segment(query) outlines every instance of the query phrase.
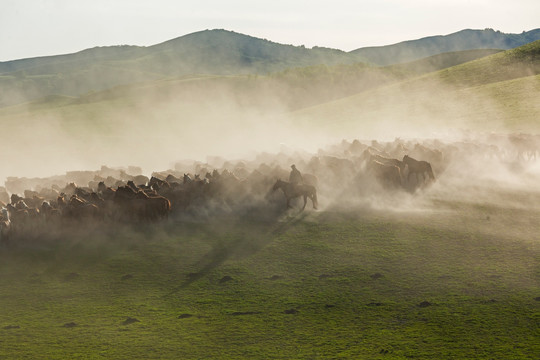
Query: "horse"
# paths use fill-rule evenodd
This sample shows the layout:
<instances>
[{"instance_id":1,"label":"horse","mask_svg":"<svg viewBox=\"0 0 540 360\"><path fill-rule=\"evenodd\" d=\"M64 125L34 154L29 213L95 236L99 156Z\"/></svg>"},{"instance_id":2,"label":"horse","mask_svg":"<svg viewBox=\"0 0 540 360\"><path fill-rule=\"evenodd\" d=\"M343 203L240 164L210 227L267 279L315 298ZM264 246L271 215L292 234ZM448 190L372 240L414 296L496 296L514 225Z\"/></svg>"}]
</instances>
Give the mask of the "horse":
<instances>
[{"instance_id":1,"label":"horse","mask_svg":"<svg viewBox=\"0 0 540 360\"><path fill-rule=\"evenodd\" d=\"M194 181L190 174L188 174L184 173L183 178L183 184L186 185L184 184L189 184L193 182Z\"/></svg>"},{"instance_id":2,"label":"horse","mask_svg":"<svg viewBox=\"0 0 540 360\"><path fill-rule=\"evenodd\" d=\"M407 155L403 156L403 161L408 167L408 172L407 181L409 181L410 175L414 173L417 178L419 176L416 174L421 174L425 181L425 173L427 173L429 177L432 181L435 181L435 177L433 173L432 168L430 163L426 161L419 161L412 158Z\"/></svg>"},{"instance_id":3,"label":"horse","mask_svg":"<svg viewBox=\"0 0 540 360\"><path fill-rule=\"evenodd\" d=\"M397 159L392 158L388 158L375 154L371 154L370 160L368 161L372 162L375 161L385 165L390 165L397 166L399 169L401 174L404 174L406 166L404 162ZM369 163L368 166L369 168Z\"/></svg>"},{"instance_id":4,"label":"horse","mask_svg":"<svg viewBox=\"0 0 540 360\"><path fill-rule=\"evenodd\" d=\"M290 201L295 198L303 196L304 202L302 209L303 210L305 209L308 197L312 200L313 208L317 211L318 204L316 191L315 187L311 185L301 184L294 184L287 182L278 179L272 188L272 192L274 192L278 189L282 190L287 200L287 208L291 208Z\"/></svg>"},{"instance_id":5,"label":"horse","mask_svg":"<svg viewBox=\"0 0 540 360\"><path fill-rule=\"evenodd\" d=\"M160 188L165 187L170 187L170 185L167 181L163 180L160 179L154 176L152 176L148 183L148 186L152 187L150 188L155 188L156 186Z\"/></svg>"},{"instance_id":6,"label":"horse","mask_svg":"<svg viewBox=\"0 0 540 360\"><path fill-rule=\"evenodd\" d=\"M0 211L0 243L3 241L7 241L8 239L11 228L11 223L8 210L4 207L2 207Z\"/></svg>"},{"instance_id":7,"label":"horse","mask_svg":"<svg viewBox=\"0 0 540 360\"><path fill-rule=\"evenodd\" d=\"M150 196L142 191L138 191L136 195L136 199L143 200L144 206L142 215L145 219L152 220L157 220L163 218L167 219L169 215L171 208L171 204L170 200L164 197L159 195L155 196Z\"/></svg>"},{"instance_id":8,"label":"horse","mask_svg":"<svg viewBox=\"0 0 540 360\"><path fill-rule=\"evenodd\" d=\"M399 166L395 165L391 163L383 163L379 161L373 159L368 163L367 168L369 173L372 174L384 187L398 188L402 186L402 173Z\"/></svg>"},{"instance_id":9,"label":"horse","mask_svg":"<svg viewBox=\"0 0 540 360\"><path fill-rule=\"evenodd\" d=\"M121 213L121 218L128 220L138 221L147 220L157 220L163 218L167 218L171 209L171 205L170 200L160 195L154 196L149 196L141 190L135 191L127 186L124 186L117 189L114 201L118 209Z\"/></svg>"}]
</instances>

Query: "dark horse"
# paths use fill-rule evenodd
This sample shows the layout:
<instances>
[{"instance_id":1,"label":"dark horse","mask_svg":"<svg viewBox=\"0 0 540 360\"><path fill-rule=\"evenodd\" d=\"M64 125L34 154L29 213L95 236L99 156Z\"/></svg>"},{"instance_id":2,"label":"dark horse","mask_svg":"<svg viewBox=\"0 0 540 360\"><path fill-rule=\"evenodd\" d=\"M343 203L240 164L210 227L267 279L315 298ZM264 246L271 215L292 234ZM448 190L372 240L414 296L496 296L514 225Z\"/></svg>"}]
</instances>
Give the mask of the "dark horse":
<instances>
[{"instance_id":1,"label":"dark horse","mask_svg":"<svg viewBox=\"0 0 540 360\"><path fill-rule=\"evenodd\" d=\"M427 173L430 179L434 181L435 177L433 173L432 168L430 163L426 161L419 161L412 158L407 155L403 156L403 163L408 166L408 171L407 181L409 180L410 176L413 172L417 178L417 174L421 174L425 181L425 173Z\"/></svg>"},{"instance_id":2,"label":"dark horse","mask_svg":"<svg viewBox=\"0 0 540 360\"><path fill-rule=\"evenodd\" d=\"M287 200L287 208L291 207L290 203L291 199L303 196L304 202L302 209L303 210L305 209L308 196L312 201L314 209L317 209L318 203L317 198L316 189L313 185L299 184L294 184L280 180L278 178L272 189L272 193L278 189L282 190Z\"/></svg>"}]
</instances>

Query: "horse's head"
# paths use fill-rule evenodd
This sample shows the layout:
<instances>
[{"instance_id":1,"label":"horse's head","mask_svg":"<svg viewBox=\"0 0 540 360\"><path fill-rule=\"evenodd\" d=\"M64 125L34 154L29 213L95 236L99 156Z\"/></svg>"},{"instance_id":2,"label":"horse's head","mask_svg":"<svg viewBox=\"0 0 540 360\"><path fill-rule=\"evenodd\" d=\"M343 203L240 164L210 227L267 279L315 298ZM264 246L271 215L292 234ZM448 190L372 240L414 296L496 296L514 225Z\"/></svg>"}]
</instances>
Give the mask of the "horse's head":
<instances>
[{"instance_id":1,"label":"horse's head","mask_svg":"<svg viewBox=\"0 0 540 360\"><path fill-rule=\"evenodd\" d=\"M402 162L403 160L403 162L407 162L410 158L408 155L404 155Z\"/></svg>"},{"instance_id":2,"label":"horse's head","mask_svg":"<svg viewBox=\"0 0 540 360\"><path fill-rule=\"evenodd\" d=\"M9 212L7 207L4 207L1 209L1 213L4 220L4 221L8 220L7 221L11 220L9 218ZM10 205L9 203L8 205Z\"/></svg>"},{"instance_id":3,"label":"horse's head","mask_svg":"<svg viewBox=\"0 0 540 360\"><path fill-rule=\"evenodd\" d=\"M98 184L98 188L97 186L98 191L102 192L106 190L107 187L103 181L100 181Z\"/></svg>"},{"instance_id":4,"label":"horse's head","mask_svg":"<svg viewBox=\"0 0 540 360\"><path fill-rule=\"evenodd\" d=\"M283 181L281 179L277 179L276 183L274 184L272 188L272 192L274 192L275 191L283 186Z\"/></svg>"},{"instance_id":5,"label":"horse's head","mask_svg":"<svg viewBox=\"0 0 540 360\"><path fill-rule=\"evenodd\" d=\"M278 179L269 191L266 193L265 198L267 200L269 200L274 192L278 189L280 188L280 181L282 181Z\"/></svg>"}]
</instances>

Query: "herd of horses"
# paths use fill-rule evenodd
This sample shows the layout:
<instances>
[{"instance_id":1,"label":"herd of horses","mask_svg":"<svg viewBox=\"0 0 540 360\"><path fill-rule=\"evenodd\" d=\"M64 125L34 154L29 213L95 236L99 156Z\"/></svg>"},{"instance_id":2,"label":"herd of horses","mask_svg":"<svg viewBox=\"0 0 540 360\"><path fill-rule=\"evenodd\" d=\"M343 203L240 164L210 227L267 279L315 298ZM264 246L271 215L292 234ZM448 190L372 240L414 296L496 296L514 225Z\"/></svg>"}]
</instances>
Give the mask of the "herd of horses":
<instances>
[{"instance_id":1,"label":"herd of horses","mask_svg":"<svg viewBox=\"0 0 540 360\"><path fill-rule=\"evenodd\" d=\"M345 141L313 154L300 152L272 154L259 154L254 160L248 161L204 163L198 162L176 166L174 170L153 173L150 179L142 174L139 168L115 169L104 166L99 171L77 171L54 177L33 179L10 177L0 189L0 241L31 233L40 234L71 225L91 223L135 223L160 221L176 215L195 214L199 211L217 208L232 211L250 206L271 206L284 209L296 206L295 198L304 201L299 205L303 211L309 199L314 209L319 207L318 191L330 199L337 189L365 186L366 182L373 183L384 192L401 191L416 192L435 182L435 174L443 174L449 165L467 156L475 161L496 158L503 162L504 156L521 161L535 161L537 150L531 146L533 138L513 136L506 139L508 147L469 142L443 143L437 140L418 142L397 140L385 143L377 142ZM302 172L304 182L297 184L288 183L289 167L293 162Z\"/></svg>"},{"instance_id":2,"label":"herd of horses","mask_svg":"<svg viewBox=\"0 0 540 360\"><path fill-rule=\"evenodd\" d=\"M0 190L0 239L46 233L55 228L64 228L69 225L96 223L130 223L153 222L166 219L172 215L183 214L198 208L221 206L233 209L237 205L252 204L258 201L285 208L292 208L294 199L299 198L304 200L300 210L304 210L309 198L314 209L318 208L317 186L320 180L315 174L304 173L304 182L299 184L287 182L288 172L278 165L273 167L265 166L270 170L263 174L264 164L259 169L244 173L246 177L240 177L227 169L208 171L202 179L200 175L154 173L152 177L123 175L124 180L111 177L104 179L96 172L93 179L84 187L71 182L64 185L37 186L33 189L26 189L20 194ZM335 157L322 157L324 164L319 168L328 173L338 173L344 171L354 171L352 164ZM411 158L405 166L415 170L408 174L424 172ZM379 163L382 160L379 156L370 162L381 164L383 169L397 166ZM386 176L384 172L376 173L374 179L384 183ZM10 187L17 187L16 178L10 178ZM371 173L372 169L367 163L367 172ZM346 165L352 166L349 170Z\"/></svg>"}]
</instances>

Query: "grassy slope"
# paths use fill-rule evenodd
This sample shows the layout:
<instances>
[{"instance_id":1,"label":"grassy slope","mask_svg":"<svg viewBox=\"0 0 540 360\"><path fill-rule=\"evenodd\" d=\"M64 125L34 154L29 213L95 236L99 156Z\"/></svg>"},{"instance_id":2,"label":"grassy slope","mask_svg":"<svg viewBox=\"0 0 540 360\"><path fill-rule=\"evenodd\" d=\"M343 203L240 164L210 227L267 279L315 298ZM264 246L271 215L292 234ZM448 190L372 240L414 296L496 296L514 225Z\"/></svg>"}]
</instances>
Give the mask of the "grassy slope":
<instances>
[{"instance_id":1,"label":"grassy slope","mask_svg":"<svg viewBox=\"0 0 540 360\"><path fill-rule=\"evenodd\" d=\"M510 358L533 359L540 350L538 301L534 299L540 295L540 248L530 234L538 232L538 212L452 202L438 207L442 212L388 214L364 211L346 212L335 210L272 221L224 219L206 223L170 223L157 230L143 227L134 232L110 233L90 232L84 236L54 243L36 241L0 251L0 332L0 357L5 358L298 358L449 358ZM123 324L128 317L136 318L139 322ZM298 310L297 314L285 314L290 309ZM233 280L222 282L223 276L230 276ZM432 306L418 306L427 300ZM188 318L177 318L183 314L194 315ZM517 231L510 234L508 224Z\"/></svg>"},{"instance_id":2,"label":"grassy slope","mask_svg":"<svg viewBox=\"0 0 540 360\"><path fill-rule=\"evenodd\" d=\"M0 106L4 106L23 103L29 100L33 100L52 95L77 96L91 92L104 90L116 86L127 84L135 84L142 81L152 81L163 77L163 75L149 71L141 71L129 68L129 62L98 61L81 68L70 69L69 67L63 68L62 64L48 73L35 75L20 72L0 77L0 94L2 98Z\"/></svg>"},{"instance_id":3,"label":"grassy slope","mask_svg":"<svg viewBox=\"0 0 540 360\"><path fill-rule=\"evenodd\" d=\"M540 75L532 76L462 89L450 88L438 82L408 83L397 84L329 103L298 111L294 115L300 120L306 121L315 126L325 126L331 131L346 133L347 129L370 128L379 126L386 127L396 125L400 128L429 128L435 130L450 127L468 129L479 131L497 131L502 132L511 131L540 132L540 106L537 101L540 89Z\"/></svg>"},{"instance_id":4,"label":"grassy slope","mask_svg":"<svg viewBox=\"0 0 540 360\"><path fill-rule=\"evenodd\" d=\"M466 59L479 57L486 54L485 50L457 53L450 53L406 64L384 68L377 68L360 64L329 66L322 65L291 69L273 74L268 77L194 75L122 86L76 98L64 96L50 96L31 103L1 108L0 115L4 122L10 122L14 116L17 122L32 121L45 118L68 119L72 123L87 124L90 129L97 118L112 118L112 114L121 114L125 116L133 107L146 108L147 112L154 112L159 104L173 104L181 106L188 101L192 104L203 105L221 98L236 101L236 105L260 108L264 112L278 107L278 112L311 106L345 96L378 88L386 84L401 81L405 78L462 62ZM152 103L145 107L144 103Z\"/></svg>"},{"instance_id":5,"label":"grassy slope","mask_svg":"<svg viewBox=\"0 0 540 360\"><path fill-rule=\"evenodd\" d=\"M442 70L437 76L444 82L452 85L471 86L482 85L500 81L539 74L540 72L540 40L520 47L470 62L448 69Z\"/></svg>"},{"instance_id":6,"label":"grassy slope","mask_svg":"<svg viewBox=\"0 0 540 360\"><path fill-rule=\"evenodd\" d=\"M26 69L0 76L0 105L14 104L42 97L48 94L78 96L92 92L114 93L116 86L138 87L142 81L151 84L154 80L174 78L180 76L194 77L198 73L210 74L273 73L270 78L289 88L289 92L296 93L296 99L290 102L298 104L298 98L302 95L304 99L312 97L312 102L301 101L300 106L307 106L349 95L394 81L462 63L492 53L496 50L477 50L442 54L410 63L378 69L361 63L354 63L342 53L336 50L317 48L311 50L276 44L258 40L262 45L252 38L223 33L225 43L214 49L224 58L204 56L199 53L209 50L203 44L215 40L210 36L219 36L219 31L188 45L178 39L147 49L138 48L127 52L114 53L115 48L93 49L87 50L89 58L84 57L85 52L58 57L58 64L54 64L54 57L41 59L52 63L36 67L40 59L25 59L12 64L29 63ZM100 51L112 52L106 57L97 57ZM243 52L254 55L246 59L240 56ZM123 59L121 54L132 54L132 58ZM189 52L190 47L197 49L196 55ZM207 64L197 57L208 59L212 64ZM63 59L70 56L75 58L69 61ZM303 67L310 64L327 64ZM310 89L310 94L305 93L304 89Z\"/></svg>"},{"instance_id":7,"label":"grassy slope","mask_svg":"<svg viewBox=\"0 0 540 360\"><path fill-rule=\"evenodd\" d=\"M430 127L436 129L446 125L485 131L540 131L540 125L537 120L540 116L540 107L535 99L538 98L540 65L540 41L519 48L496 54L432 73L356 95L330 103L299 111L296 117L321 125L329 124L334 128L345 129L349 126L354 127L360 124L366 128L378 124L396 120L411 127Z\"/></svg>"},{"instance_id":8,"label":"grassy slope","mask_svg":"<svg viewBox=\"0 0 540 360\"><path fill-rule=\"evenodd\" d=\"M447 68L478 59L501 52L504 50L486 49L480 49L476 50L470 50L445 53L432 56L419 60L406 63L388 66L395 71L402 71L406 73L420 75L431 72Z\"/></svg>"}]
</instances>

